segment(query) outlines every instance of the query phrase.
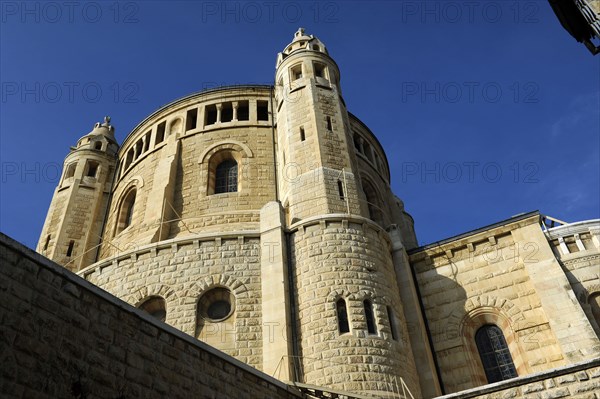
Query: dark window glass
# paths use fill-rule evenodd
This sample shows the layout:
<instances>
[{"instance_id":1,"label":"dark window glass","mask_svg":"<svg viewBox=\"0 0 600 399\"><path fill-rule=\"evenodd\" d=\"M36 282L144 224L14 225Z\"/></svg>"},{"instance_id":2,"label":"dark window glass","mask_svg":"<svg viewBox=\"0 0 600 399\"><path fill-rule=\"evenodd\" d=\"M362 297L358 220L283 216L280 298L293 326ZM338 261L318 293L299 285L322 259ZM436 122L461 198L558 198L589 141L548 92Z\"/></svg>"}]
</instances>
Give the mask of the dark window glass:
<instances>
[{"instance_id":1,"label":"dark window glass","mask_svg":"<svg viewBox=\"0 0 600 399\"><path fill-rule=\"evenodd\" d=\"M230 159L222 162L217 166L216 171L215 194L221 193L232 192L237 192L237 185L238 171L237 164L234 160Z\"/></svg>"},{"instance_id":2,"label":"dark window glass","mask_svg":"<svg viewBox=\"0 0 600 399\"><path fill-rule=\"evenodd\" d=\"M186 115L186 131L195 129L197 125L198 111L197 107L194 109L188 110Z\"/></svg>"},{"instance_id":3,"label":"dark window glass","mask_svg":"<svg viewBox=\"0 0 600 399\"><path fill-rule=\"evenodd\" d=\"M207 105L205 109L205 118L206 120L205 125L209 125L213 124L217 122L217 110L216 105Z\"/></svg>"},{"instance_id":4,"label":"dark window glass","mask_svg":"<svg viewBox=\"0 0 600 399\"><path fill-rule=\"evenodd\" d=\"M503 334L500 328L494 325L485 325L476 332L475 339L478 350L485 372L488 383L492 383L512 378L517 377L517 373L507 344Z\"/></svg>"},{"instance_id":5,"label":"dark window glass","mask_svg":"<svg viewBox=\"0 0 600 399\"><path fill-rule=\"evenodd\" d=\"M350 332L347 311L346 307L346 303L344 299L339 299L336 303L336 307L339 333L342 334Z\"/></svg>"},{"instance_id":6,"label":"dark window glass","mask_svg":"<svg viewBox=\"0 0 600 399\"><path fill-rule=\"evenodd\" d=\"M230 313L231 309L231 305L228 301L222 300L218 300L209 305L207 311L207 315L212 319L224 319Z\"/></svg>"},{"instance_id":7,"label":"dark window glass","mask_svg":"<svg viewBox=\"0 0 600 399\"><path fill-rule=\"evenodd\" d=\"M152 297L147 300L140 305L139 308L157 319L164 322L166 319L166 307L165 300L161 297Z\"/></svg>"},{"instance_id":8,"label":"dark window glass","mask_svg":"<svg viewBox=\"0 0 600 399\"><path fill-rule=\"evenodd\" d=\"M73 252L74 242L72 239L69 243L66 255L67 257L71 257Z\"/></svg>"},{"instance_id":9,"label":"dark window glass","mask_svg":"<svg viewBox=\"0 0 600 399\"><path fill-rule=\"evenodd\" d=\"M367 325L367 329L369 334L377 334L377 329L374 316L372 303L368 300L365 300L364 303L365 316Z\"/></svg>"},{"instance_id":10,"label":"dark window glass","mask_svg":"<svg viewBox=\"0 0 600 399\"><path fill-rule=\"evenodd\" d=\"M338 191L339 197L342 201L343 200L345 199L344 190L343 184L341 180L338 180L337 185L338 183Z\"/></svg>"},{"instance_id":11,"label":"dark window glass","mask_svg":"<svg viewBox=\"0 0 600 399\"><path fill-rule=\"evenodd\" d=\"M223 321L231 315L235 307L235 298L231 292L227 289L222 287L216 287L203 294L198 303L198 316L197 323L203 324L206 320L214 323Z\"/></svg>"},{"instance_id":12,"label":"dark window glass","mask_svg":"<svg viewBox=\"0 0 600 399\"><path fill-rule=\"evenodd\" d=\"M240 101L238 105L237 114L237 119L240 121L245 121L249 120L249 102L247 101Z\"/></svg>"},{"instance_id":13,"label":"dark window glass","mask_svg":"<svg viewBox=\"0 0 600 399\"><path fill-rule=\"evenodd\" d=\"M257 101L257 120L262 121L268 121L269 119L268 101Z\"/></svg>"},{"instance_id":14,"label":"dark window glass","mask_svg":"<svg viewBox=\"0 0 600 399\"><path fill-rule=\"evenodd\" d=\"M166 121L161 123L157 126L157 131L155 140L155 144L157 144L163 141L165 137L166 123Z\"/></svg>"}]
</instances>

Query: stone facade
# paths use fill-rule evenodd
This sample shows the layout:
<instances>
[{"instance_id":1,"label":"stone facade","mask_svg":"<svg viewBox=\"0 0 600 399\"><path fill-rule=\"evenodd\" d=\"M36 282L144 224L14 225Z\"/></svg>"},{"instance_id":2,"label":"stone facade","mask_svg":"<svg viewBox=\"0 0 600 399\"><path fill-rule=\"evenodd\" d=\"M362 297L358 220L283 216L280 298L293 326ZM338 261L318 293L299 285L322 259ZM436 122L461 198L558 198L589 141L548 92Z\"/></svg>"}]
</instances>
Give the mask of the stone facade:
<instances>
[{"instance_id":1,"label":"stone facade","mask_svg":"<svg viewBox=\"0 0 600 399\"><path fill-rule=\"evenodd\" d=\"M0 321L0 396L6 398L191 398L305 398L300 392L253 368L228 356L131 306L8 238L0 233Z\"/></svg>"},{"instance_id":2,"label":"stone facade","mask_svg":"<svg viewBox=\"0 0 600 399\"><path fill-rule=\"evenodd\" d=\"M570 225L543 231L540 225L540 215L534 212L448 240L409 251L411 264L414 268L435 355L446 392L455 392L486 384L486 378L474 340L474 334L483 325L492 324L500 326L506 339L518 376L522 376L600 357L600 341L593 327L597 322L590 311L586 313L582 304L575 299L577 291L582 291L585 282L592 291L599 280L600 267L597 261L599 250L597 231L599 222ZM555 256L557 242L568 239L574 228L582 233L587 247L575 254L582 269L580 274L569 273L560 258Z\"/></svg>"},{"instance_id":3,"label":"stone facade","mask_svg":"<svg viewBox=\"0 0 600 399\"><path fill-rule=\"evenodd\" d=\"M225 353L276 378L361 395L396 397L402 385L416 398L428 398L488 384L474 339L479 327L493 324L502 330L519 378L600 357L599 330L595 300L600 310L598 221L543 230L541 214L532 213L428 246L418 247L412 219L390 188L391 175L383 147L368 127L346 109L341 89L340 70L322 41L299 30L277 58L274 86L241 86L213 89L181 98L155 111L136 126L119 147L114 140L114 128L107 119L79 141L65 160L65 170L50 207L37 250L113 295Z\"/></svg>"}]
</instances>

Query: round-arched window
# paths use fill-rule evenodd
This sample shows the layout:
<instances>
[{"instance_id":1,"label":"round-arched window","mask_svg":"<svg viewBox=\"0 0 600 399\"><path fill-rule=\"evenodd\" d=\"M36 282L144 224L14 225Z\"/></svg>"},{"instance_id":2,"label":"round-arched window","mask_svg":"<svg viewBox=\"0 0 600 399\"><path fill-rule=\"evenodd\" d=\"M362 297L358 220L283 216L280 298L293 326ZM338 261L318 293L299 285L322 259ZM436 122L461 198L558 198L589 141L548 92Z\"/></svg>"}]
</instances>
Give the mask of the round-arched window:
<instances>
[{"instance_id":1,"label":"round-arched window","mask_svg":"<svg viewBox=\"0 0 600 399\"><path fill-rule=\"evenodd\" d=\"M217 320L224 319L230 314L231 310L231 302L224 300L216 300L209 305L207 310L207 314L209 318Z\"/></svg>"},{"instance_id":2,"label":"round-arched window","mask_svg":"<svg viewBox=\"0 0 600 399\"><path fill-rule=\"evenodd\" d=\"M158 296L153 296L144 301L143 303L138 306L139 308L157 319L164 322L166 319L166 305L165 301L162 297Z\"/></svg>"},{"instance_id":3,"label":"round-arched window","mask_svg":"<svg viewBox=\"0 0 600 399\"><path fill-rule=\"evenodd\" d=\"M212 289L211 289L202 295L198 303L198 314L200 318L213 322L220 322L230 317L235 309L235 297L228 289L221 287L217 287Z\"/></svg>"}]
</instances>

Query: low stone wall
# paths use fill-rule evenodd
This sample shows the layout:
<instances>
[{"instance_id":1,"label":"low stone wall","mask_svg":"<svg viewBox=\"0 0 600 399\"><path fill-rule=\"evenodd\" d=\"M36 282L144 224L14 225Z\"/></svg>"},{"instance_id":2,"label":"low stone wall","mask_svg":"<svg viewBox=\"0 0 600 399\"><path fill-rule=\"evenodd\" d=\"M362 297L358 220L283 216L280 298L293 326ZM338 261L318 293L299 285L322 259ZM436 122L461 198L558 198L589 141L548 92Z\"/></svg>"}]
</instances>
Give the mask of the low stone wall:
<instances>
[{"instance_id":1,"label":"low stone wall","mask_svg":"<svg viewBox=\"0 0 600 399\"><path fill-rule=\"evenodd\" d=\"M170 326L156 320L0 233L0 397L29 398L239 398L304 398L301 394L281 382L230 357Z\"/></svg>"},{"instance_id":2,"label":"low stone wall","mask_svg":"<svg viewBox=\"0 0 600 399\"><path fill-rule=\"evenodd\" d=\"M559 398L588 399L600 399L600 358L572 365L492 384L436 398L437 399L509 399L513 398L534 399L555 399Z\"/></svg>"}]
</instances>

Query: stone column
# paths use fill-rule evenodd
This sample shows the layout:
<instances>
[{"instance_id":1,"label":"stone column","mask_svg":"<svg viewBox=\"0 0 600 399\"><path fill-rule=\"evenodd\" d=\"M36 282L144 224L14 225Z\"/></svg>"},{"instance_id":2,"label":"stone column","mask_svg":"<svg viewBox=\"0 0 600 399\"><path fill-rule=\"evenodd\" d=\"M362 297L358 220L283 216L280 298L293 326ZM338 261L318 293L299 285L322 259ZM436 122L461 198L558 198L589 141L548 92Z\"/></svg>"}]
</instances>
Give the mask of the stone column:
<instances>
[{"instance_id":1,"label":"stone column","mask_svg":"<svg viewBox=\"0 0 600 399\"><path fill-rule=\"evenodd\" d=\"M407 326L411 345L422 393L424 397L434 397L442 395L432 353L432 348L430 348L424 321L421 311L418 296L416 290L416 281L414 281L409 260L402 241L400 231L397 225L391 225L389 233L392 245L392 257Z\"/></svg>"},{"instance_id":2,"label":"stone column","mask_svg":"<svg viewBox=\"0 0 600 399\"><path fill-rule=\"evenodd\" d=\"M291 323L289 310L290 308L285 238L283 228L283 211L280 203L273 201L268 203L261 209L260 218L262 307L263 333L263 372L283 381L288 381L292 379L290 371L291 339L291 333L290 329Z\"/></svg>"},{"instance_id":3,"label":"stone column","mask_svg":"<svg viewBox=\"0 0 600 399\"><path fill-rule=\"evenodd\" d=\"M238 120L237 116L237 112L239 104L237 101L236 101L232 103L233 113L232 121L236 121Z\"/></svg>"},{"instance_id":4,"label":"stone column","mask_svg":"<svg viewBox=\"0 0 600 399\"><path fill-rule=\"evenodd\" d=\"M157 242L168 238L170 224L163 223L167 220L173 219L173 199L180 147L180 142L178 134L171 135L166 139L167 143L160 152L160 157L157 168L155 169L152 187L148 195L147 204L144 215L144 224L156 226L154 229L149 229L146 236L140 234L140 243Z\"/></svg>"},{"instance_id":5,"label":"stone column","mask_svg":"<svg viewBox=\"0 0 600 399\"><path fill-rule=\"evenodd\" d=\"M221 123L221 118L222 104L216 104L217 113L216 122L217 123Z\"/></svg>"}]
</instances>

